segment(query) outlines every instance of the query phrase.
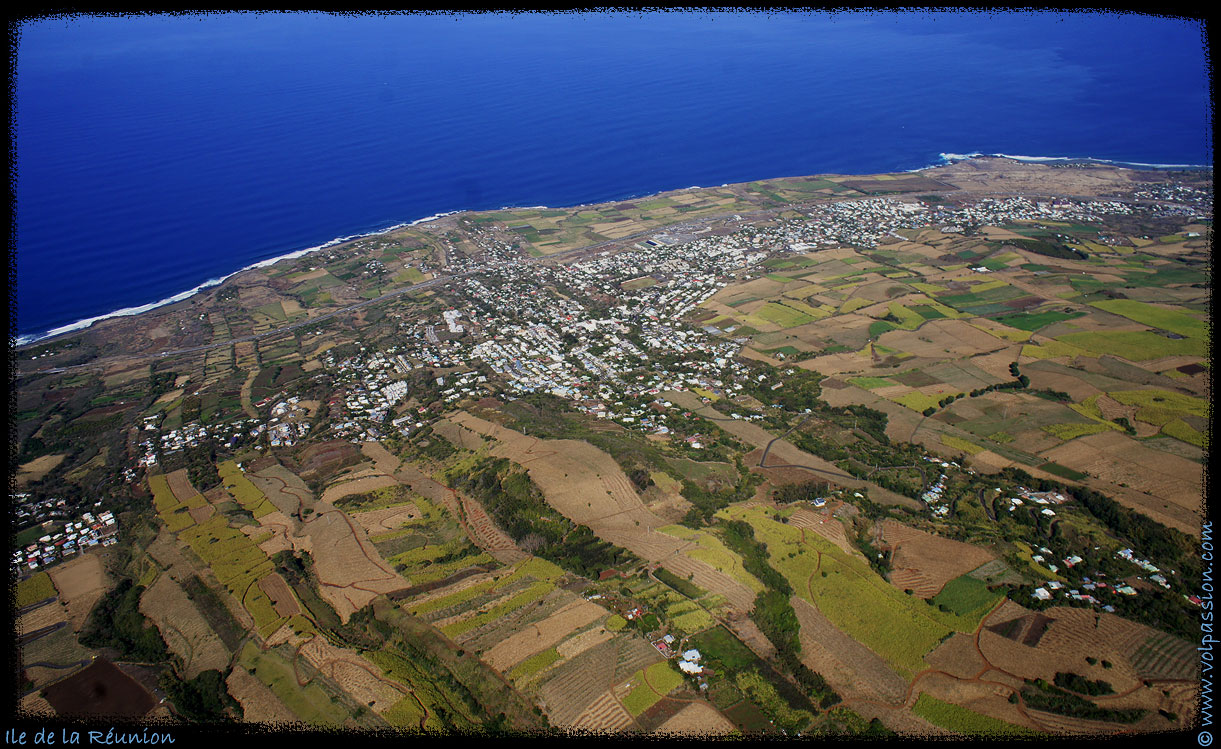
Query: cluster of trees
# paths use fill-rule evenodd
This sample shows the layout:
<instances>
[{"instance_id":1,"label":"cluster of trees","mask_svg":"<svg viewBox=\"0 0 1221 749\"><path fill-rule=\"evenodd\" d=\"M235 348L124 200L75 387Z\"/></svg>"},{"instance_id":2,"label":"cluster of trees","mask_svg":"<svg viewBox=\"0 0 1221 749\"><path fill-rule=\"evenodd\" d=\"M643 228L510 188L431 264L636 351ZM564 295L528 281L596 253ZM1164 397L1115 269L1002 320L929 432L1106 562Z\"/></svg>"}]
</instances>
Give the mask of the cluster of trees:
<instances>
[{"instance_id":1,"label":"cluster of trees","mask_svg":"<svg viewBox=\"0 0 1221 749\"><path fill-rule=\"evenodd\" d=\"M1022 690L1021 697L1026 705L1035 709L1076 718L1131 724L1143 718L1147 711L1139 708L1127 709L1116 709L1104 708L1078 695L1048 683L1041 679L1027 682L1027 686Z\"/></svg>"},{"instance_id":2,"label":"cluster of trees","mask_svg":"<svg viewBox=\"0 0 1221 749\"><path fill-rule=\"evenodd\" d=\"M542 493L523 470L506 459L489 457L479 458L469 470L448 470L444 477L451 487L467 493L482 504L500 527L525 548L567 570L586 577L597 577L602 571L638 561L636 557L626 550L597 538L587 526L575 524L546 503Z\"/></svg>"},{"instance_id":3,"label":"cluster of trees","mask_svg":"<svg viewBox=\"0 0 1221 749\"><path fill-rule=\"evenodd\" d=\"M738 458L739 479L736 484L715 490L700 485L689 479L683 479L680 494L693 505L682 520L683 524L696 529L710 524L717 511L734 503L743 501L753 496L755 487L762 481L762 477L745 469Z\"/></svg>"},{"instance_id":4,"label":"cluster of trees","mask_svg":"<svg viewBox=\"0 0 1221 749\"><path fill-rule=\"evenodd\" d=\"M1114 694L1114 690L1111 684L1102 680L1090 680L1078 674L1070 672L1057 672L1054 677L1054 685L1082 694L1092 696Z\"/></svg>"},{"instance_id":5,"label":"cluster of trees","mask_svg":"<svg viewBox=\"0 0 1221 749\"><path fill-rule=\"evenodd\" d=\"M91 648L112 648L123 658L145 663L162 663L168 659L168 650L156 627L148 624L139 609L139 599L145 588L134 584L130 578L123 578L112 590L100 598L94 607L79 639L80 643Z\"/></svg>"},{"instance_id":6,"label":"cluster of trees","mask_svg":"<svg viewBox=\"0 0 1221 749\"><path fill-rule=\"evenodd\" d=\"M783 485L773 491L773 499L780 504L787 504L802 501L809 501L819 497L828 491L830 485L825 482L813 480Z\"/></svg>"},{"instance_id":7,"label":"cluster of trees","mask_svg":"<svg viewBox=\"0 0 1221 749\"><path fill-rule=\"evenodd\" d=\"M839 702L840 698L819 673L808 668L800 659L801 647L799 638L800 626L790 602L793 590L787 579L770 565L766 545L754 538L753 528L745 521L730 521L722 525L722 537L727 547L742 556L744 568L764 584L765 590L757 595L750 616L776 648L780 664L824 709Z\"/></svg>"}]
</instances>

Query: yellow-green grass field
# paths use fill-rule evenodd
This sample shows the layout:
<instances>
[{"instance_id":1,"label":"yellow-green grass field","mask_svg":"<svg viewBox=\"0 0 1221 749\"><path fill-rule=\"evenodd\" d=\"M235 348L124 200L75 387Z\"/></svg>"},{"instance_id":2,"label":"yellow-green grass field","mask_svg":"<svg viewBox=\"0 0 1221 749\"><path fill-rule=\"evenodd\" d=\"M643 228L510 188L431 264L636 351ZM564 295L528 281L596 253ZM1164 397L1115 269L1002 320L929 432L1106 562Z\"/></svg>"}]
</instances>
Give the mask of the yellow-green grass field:
<instances>
[{"instance_id":1,"label":"yellow-green grass field","mask_svg":"<svg viewBox=\"0 0 1221 749\"><path fill-rule=\"evenodd\" d=\"M939 610L920 599L907 595L879 576L862 560L849 556L830 542L815 534L806 534L803 544L801 529L775 521L764 508L738 506L719 511L717 515L747 522L754 528L756 538L766 543L772 565L789 580L797 595L812 603L837 627L875 652L907 679L927 667L922 657L937 646L951 631L972 632L976 622L970 618Z\"/></svg>"},{"instance_id":2,"label":"yellow-green grass field","mask_svg":"<svg viewBox=\"0 0 1221 749\"><path fill-rule=\"evenodd\" d=\"M562 658L556 648L552 647L527 658L512 668L506 675L512 681L517 684L528 681L535 675Z\"/></svg>"},{"instance_id":3,"label":"yellow-green grass field","mask_svg":"<svg viewBox=\"0 0 1221 749\"><path fill-rule=\"evenodd\" d=\"M223 516L218 514L201 523L182 531L179 536L211 569L221 583L251 613L259 632L267 638L288 620L277 614L269 598L256 583L274 571L274 564L256 544L255 540L227 525Z\"/></svg>"},{"instance_id":4,"label":"yellow-green grass field","mask_svg":"<svg viewBox=\"0 0 1221 749\"><path fill-rule=\"evenodd\" d=\"M235 461L229 460L217 464L218 473L226 490L242 508L248 511L257 519L277 510L263 493L248 480L242 470L237 465Z\"/></svg>"},{"instance_id":5,"label":"yellow-green grass field","mask_svg":"<svg viewBox=\"0 0 1221 749\"><path fill-rule=\"evenodd\" d=\"M697 543L697 547L684 550L684 555L705 563L749 588L756 594L764 590L764 586L756 577L745 570L742 564L741 557L726 547L720 539L711 532L690 530L682 526L672 525L659 528L660 532Z\"/></svg>"},{"instance_id":6,"label":"yellow-green grass field","mask_svg":"<svg viewBox=\"0 0 1221 749\"><path fill-rule=\"evenodd\" d=\"M58 595L50 576L43 570L16 585L16 607L21 608Z\"/></svg>"},{"instance_id":7,"label":"yellow-green grass field","mask_svg":"<svg viewBox=\"0 0 1221 749\"><path fill-rule=\"evenodd\" d=\"M1189 338L1171 339L1150 331L1090 331L1057 336L1057 341L1088 350L1097 355L1108 354L1116 356L1132 361L1143 361L1171 356L1207 356L1207 341L1203 338Z\"/></svg>"},{"instance_id":8,"label":"yellow-green grass field","mask_svg":"<svg viewBox=\"0 0 1221 749\"><path fill-rule=\"evenodd\" d=\"M1083 436L1100 433L1108 430L1108 425L1102 423L1078 424L1054 424L1042 426L1043 430L1062 440L1067 441Z\"/></svg>"},{"instance_id":9,"label":"yellow-green grass field","mask_svg":"<svg viewBox=\"0 0 1221 749\"><path fill-rule=\"evenodd\" d=\"M962 734L977 736L1037 736L1037 732L942 701L926 693L922 693L913 707L912 712L937 726Z\"/></svg>"},{"instance_id":10,"label":"yellow-green grass field","mask_svg":"<svg viewBox=\"0 0 1221 749\"><path fill-rule=\"evenodd\" d=\"M349 717L346 707L340 704L316 682L310 682L303 686L298 685L292 665L274 651L263 652L252 642L248 641L240 655L240 663L253 675L273 692L295 715L308 724L318 726L342 726Z\"/></svg>"},{"instance_id":11,"label":"yellow-green grass field","mask_svg":"<svg viewBox=\"0 0 1221 749\"><path fill-rule=\"evenodd\" d=\"M666 662L653 663L644 670L637 670L632 678L636 684L631 693L623 699L623 705L632 717L637 717L682 683L682 676Z\"/></svg>"},{"instance_id":12,"label":"yellow-green grass field","mask_svg":"<svg viewBox=\"0 0 1221 749\"><path fill-rule=\"evenodd\" d=\"M985 448L963 439L942 433L939 440L946 446L964 451L971 455L974 455L984 451Z\"/></svg>"},{"instance_id":13,"label":"yellow-green grass field","mask_svg":"<svg viewBox=\"0 0 1221 749\"><path fill-rule=\"evenodd\" d=\"M1171 309L1129 299L1116 299L1091 302L1091 306L1119 315L1151 327L1168 331L1192 338L1208 338L1208 324L1206 320L1184 311Z\"/></svg>"}]
</instances>

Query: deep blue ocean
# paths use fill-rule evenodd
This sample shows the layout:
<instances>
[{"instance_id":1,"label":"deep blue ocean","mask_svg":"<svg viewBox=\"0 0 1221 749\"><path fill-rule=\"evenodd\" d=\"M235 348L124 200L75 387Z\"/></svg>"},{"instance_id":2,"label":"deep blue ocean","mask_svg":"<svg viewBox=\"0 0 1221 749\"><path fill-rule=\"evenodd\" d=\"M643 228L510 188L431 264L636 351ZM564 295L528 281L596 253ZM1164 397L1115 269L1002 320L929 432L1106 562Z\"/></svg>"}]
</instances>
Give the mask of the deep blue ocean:
<instances>
[{"instance_id":1,"label":"deep blue ocean","mask_svg":"<svg viewBox=\"0 0 1221 749\"><path fill-rule=\"evenodd\" d=\"M914 169L938 163L944 153L1084 157L1160 165L1212 165L1209 77L1200 22L1127 14L662 14L598 15L335 16L303 14L41 18L18 28L14 108L17 335L27 337L173 297L263 260L451 210L600 202L680 188L813 173L869 173Z\"/></svg>"}]
</instances>

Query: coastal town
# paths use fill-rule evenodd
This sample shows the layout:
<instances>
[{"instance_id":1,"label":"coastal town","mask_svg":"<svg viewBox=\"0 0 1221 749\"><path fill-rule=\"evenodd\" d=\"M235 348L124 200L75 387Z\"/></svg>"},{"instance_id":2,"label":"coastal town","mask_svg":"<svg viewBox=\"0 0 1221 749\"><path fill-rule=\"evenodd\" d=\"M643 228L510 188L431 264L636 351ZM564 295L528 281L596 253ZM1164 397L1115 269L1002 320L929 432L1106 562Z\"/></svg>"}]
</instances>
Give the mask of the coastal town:
<instances>
[{"instance_id":1,"label":"coastal town","mask_svg":"<svg viewBox=\"0 0 1221 749\"><path fill-rule=\"evenodd\" d=\"M801 710L828 710L857 688L826 655L815 669L784 660L785 633L768 622L794 605L789 633L813 652L808 604L828 602L844 568L869 585L827 621L904 681L957 632L967 636L998 612L1016 618L988 630L1032 648L1049 622L1069 609L1180 634L1203 602L1189 586L1193 571L1172 531L1124 519L1145 501L1156 518L1182 521L1149 483L1072 447L1094 437L1192 461L1202 454L1201 398L1207 371L1198 352L1199 254L1212 204L1205 193L1182 185L1102 197L906 194L827 199L673 223L616 241L548 254L535 245L537 216L455 216L403 237L371 237L302 257L215 296L224 305L184 317L175 330L217 341L146 367L147 393L118 369L114 395L88 389L89 376L66 368L38 374L62 385L22 412L63 400L89 415L70 431L26 431L26 488L12 496L21 528L10 571L31 580L139 533L139 580L154 581L174 536L223 587L259 581L236 601L263 633L298 638L328 616L316 596L354 616L335 571L371 564L352 586L376 580L399 606L475 653L568 726L582 723L545 684L551 662L589 673L576 645L550 645L520 661L503 661L485 621L502 607L524 617L536 592L567 590L604 617L597 630L570 630L575 642L644 642L634 657L662 661L618 675L609 692L631 712L658 699L655 677L692 700L751 705L753 725L792 735L812 724L768 697L761 684L802 684ZM33 467L54 478L65 435L106 435L77 473L118 458L116 482L98 481L98 491L57 492ZM864 623L873 616L931 627L925 643L889 645ZM526 571L535 582L502 595L483 591L502 573L511 581ZM1152 276L1164 291L1136 294L1128 277L1103 265ZM221 540L251 566L240 574L212 550ZM755 664L749 677L722 650L728 640ZM526 631L502 616L500 637L516 644ZM766 595L798 579L793 602ZM1132 342L1165 350L1148 364ZM554 600L524 622L559 614ZM564 544L546 540L559 527L573 528ZM1124 492L1124 510L1098 491ZM151 492L156 516L140 514Z\"/></svg>"}]
</instances>

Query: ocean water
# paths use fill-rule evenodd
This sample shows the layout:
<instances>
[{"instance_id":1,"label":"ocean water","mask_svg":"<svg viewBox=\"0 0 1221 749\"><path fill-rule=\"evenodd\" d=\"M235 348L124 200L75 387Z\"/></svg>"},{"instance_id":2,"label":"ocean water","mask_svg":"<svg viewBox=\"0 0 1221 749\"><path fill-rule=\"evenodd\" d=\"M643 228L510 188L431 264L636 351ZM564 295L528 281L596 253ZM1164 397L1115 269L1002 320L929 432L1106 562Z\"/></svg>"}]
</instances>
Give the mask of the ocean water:
<instances>
[{"instance_id":1,"label":"ocean water","mask_svg":"<svg viewBox=\"0 0 1221 749\"><path fill-rule=\"evenodd\" d=\"M161 303L257 263L447 211L535 205L562 206L627 198L676 188L814 173L868 173L921 168L952 154L989 153L1107 159L1129 164L1212 165L1209 83L1202 26L1196 21L1129 14L714 14L710 13L409 16L250 13L195 16L51 17L28 22L19 28L14 98L16 331L22 341Z\"/></svg>"}]
</instances>

